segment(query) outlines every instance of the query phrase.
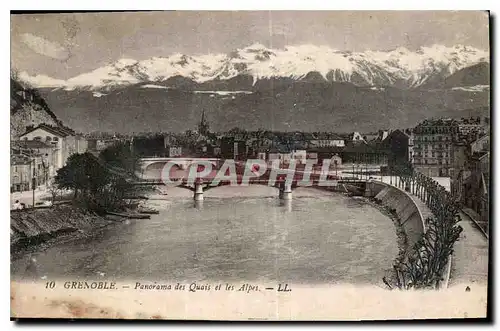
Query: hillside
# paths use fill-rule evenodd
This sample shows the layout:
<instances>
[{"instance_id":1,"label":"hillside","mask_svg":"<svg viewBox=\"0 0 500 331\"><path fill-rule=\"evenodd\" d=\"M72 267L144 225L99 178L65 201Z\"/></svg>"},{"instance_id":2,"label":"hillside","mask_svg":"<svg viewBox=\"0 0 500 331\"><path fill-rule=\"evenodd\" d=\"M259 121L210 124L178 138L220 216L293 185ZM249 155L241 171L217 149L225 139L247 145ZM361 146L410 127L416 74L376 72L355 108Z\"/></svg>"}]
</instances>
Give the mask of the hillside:
<instances>
[{"instance_id":1,"label":"hillside","mask_svg":"<svg viewBox=\"0 0 500 331\"><path fill-rule=\"evenodd\" d=\"M446 89L461 88L479 86L485 86L485 87L490 85L490 67L489 63L485 62L480 62L480 63L464 68L452 74L437 81L427 84L422 87L427 88L442 88Z\"/></svg>"},{"instance_id":2,"label":"hillside","mask_svg":"<svg viewBox=\"0 0 500 331\"><path fill-rule=\"evenodd\" d=\"M42 123L53 125L61 125L61 123L55 114L50 109L45 100L36 89L31 88L18 81L11 78L10 109L10 123L11 139L15 139L19 135L25 132L27 126L33 125L36 126Z\"/></svg>"},{"instance_id":3,"label":"hillside","mask_svg":"<svg viewBox=\"0 0 500 331\"><path fill-rule=\"evenodd\" d=\"M246 129L300 130L309 131L321 130L330 131L375 131L381 128L400 128L411 127L426 117L462 117L488 115L489 92L474 92L448 89L431 91L415 90L403 90L395 88L362 88L349 83L334 83L307 81L294 82L281 79L273 79L262 82L251 91L212 91L168 89L153 84L129 86L98 94L92 91L73 91L42 89L41 92L56 115L78 131L114 131L126 133L141 131L169 131L178 132L195 128L204 109L213 130L227 130L236 126Z\"/></svg>"},{"instance_id":4,"label":"hillside","mask_svg":"<svg viewBox=\"0 0 500 331\"><path fill-rule=\"evenodd\" d=\"M136 131L181 131L195 128L204 108L214 130L225 130L237 126L245 129L310 130L370 131L386 128L412 127L426 117L462 117L488 115L489 97L489 52L460 44L450 47L437 45L411 50L401 47L393 50L353 52L334 50L324 46L300 45L270 50L259 43L224 54L208 54L196 55L176 54L166 57L154 57L146 60L122 59L105 65L66 80L55 79L42 75L32 76L22 73L24 79L38 86L47 103L57 116L79 131L115 131L125 133Z\"/></svg>"}]
</instances>

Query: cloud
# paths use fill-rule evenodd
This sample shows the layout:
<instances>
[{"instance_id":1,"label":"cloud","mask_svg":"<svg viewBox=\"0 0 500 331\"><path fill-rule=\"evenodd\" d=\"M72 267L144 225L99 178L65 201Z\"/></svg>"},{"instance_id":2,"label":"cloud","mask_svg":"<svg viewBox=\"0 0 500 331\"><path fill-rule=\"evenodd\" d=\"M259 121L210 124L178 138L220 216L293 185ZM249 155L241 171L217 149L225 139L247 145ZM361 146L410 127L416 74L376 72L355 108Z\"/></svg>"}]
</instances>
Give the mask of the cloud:
<instances>
[{"instance_id":1,"label":"cloud","mask_svg":"<svg viewBox=\"0 0 500 331\"><path fill-rule=\"evenodd\" d=\"M35 52L42 55L55 59L64 60L68 58L68 51L59 44L55 42L50 41L44 38L28 33L22 33L21 38L22 42Z\"/></svg>"}]
</instances>

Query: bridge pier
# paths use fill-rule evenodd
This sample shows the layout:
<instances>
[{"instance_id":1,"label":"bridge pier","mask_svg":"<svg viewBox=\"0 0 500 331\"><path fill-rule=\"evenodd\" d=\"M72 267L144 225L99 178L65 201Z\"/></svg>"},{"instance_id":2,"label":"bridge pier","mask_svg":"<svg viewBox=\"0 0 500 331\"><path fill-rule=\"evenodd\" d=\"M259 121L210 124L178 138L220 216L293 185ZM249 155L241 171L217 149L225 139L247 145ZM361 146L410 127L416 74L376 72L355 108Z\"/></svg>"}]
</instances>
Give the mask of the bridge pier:
<instances>
[{"instance_id":1,"label":"bridge pier","mask_svg":"<svg viewBox=\"0 0 500 331\"><path fill-rule=\"evenodd\" d=\"M291 200L292 198L292 187L291 183L286 182L281 184L280 183L279 197L280 199L285 200Z\"/></svg>"},{"instance_id":2,"label":"bridge pier","mask_svg":"<svg viewBox=\"0 0 500 331\"><path fill-rule=\"evenodd\" d=\"M201 201L204 199L203 194L203 184L198 182L197 182L193 185L195 185L194 196L194 200L197 201Z\"/></svg>"},{"instance_id":3,"label":"bridge pier","mask_svg":"<svg viewBox=\"0 0 500 331\"><path fill-rule=\"evenodd\" d=\"M369 182L367 182L366 185L364 193L364 197L373 197L372 186L373 185Z\"/></svg>"},{"instance_id":4,"label":"bridge pier","mask_svg":"<svg viewBox=\"0 0 500 331\"><path fill-rule=\"evenodd\" d=\"M281 200L280 202L280 206L285 207L283 208L287 211L285 212L292 212L292 200L290 199L286 200Z\"/></svg>"},{"instance_id":5,"label":"bridge pier","mask_svg":"<svg viewBox=\"0 0 500 331\"><path fill-rule=\"evenodd\" d=\"M197 210L202 210L203 208L203 200L195 200L194 203L194 208L199 209Z\"/></svg>"}]
</instances>

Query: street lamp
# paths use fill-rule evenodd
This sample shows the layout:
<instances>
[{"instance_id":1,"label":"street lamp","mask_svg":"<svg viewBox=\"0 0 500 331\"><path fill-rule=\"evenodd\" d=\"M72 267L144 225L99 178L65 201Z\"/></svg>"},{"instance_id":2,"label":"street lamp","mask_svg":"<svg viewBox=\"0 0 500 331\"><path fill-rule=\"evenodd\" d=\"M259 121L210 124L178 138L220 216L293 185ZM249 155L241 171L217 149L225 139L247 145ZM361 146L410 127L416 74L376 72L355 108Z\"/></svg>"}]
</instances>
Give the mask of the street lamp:
<instances>
[{"instance_id":1,"label":"street lamp","mask_svg":"<svg viewBox=\"0 0 500 331\"><path fill-rule=\"evenodd\" d=\"M392 185L392 178L393 166L392 164L389 168L390 182L391 187Z\"/></svg>"},{"instance_id":2,"label":"street lamp","mask_svg":"<svg viewBox=\"0 0 500 331\"><path fill-rule=\"evenodd\" d=\"M32 182L32 208L35 208L35 194L36 180L35 171L36 166L35 162L35 158L33 158L33 165Z\"/></svg>"}]
</instances>

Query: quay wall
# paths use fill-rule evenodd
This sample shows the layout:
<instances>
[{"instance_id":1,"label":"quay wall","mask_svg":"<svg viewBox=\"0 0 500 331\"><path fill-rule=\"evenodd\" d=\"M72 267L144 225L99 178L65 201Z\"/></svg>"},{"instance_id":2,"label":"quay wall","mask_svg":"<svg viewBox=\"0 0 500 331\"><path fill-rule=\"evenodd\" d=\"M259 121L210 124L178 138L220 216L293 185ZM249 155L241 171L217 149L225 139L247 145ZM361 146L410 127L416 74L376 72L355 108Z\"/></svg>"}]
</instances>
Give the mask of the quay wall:
<instances>
[{"instance_id":1,"label":"quay wall","mask_svg":"<svg viewBox=\"0 0 500 331\"><path fill-rule=\"evenodd\" d=\"M45 241L61 234L82 230L86 230L105 226L112 222L112 219L102 217L93 213L69 204L65 204L46 208L41 208L17 210L12 210L10 214L10 241L11 247L15 247L19 245L29 245Z\"/></svg>"},{"instance_id":2,"label":"quay wall","mask_svg":"<svg viewBox=\"0 0 500 331\"><path fill-rule=\"evenodd\" d=\"M421 211L411 196L406 192L396 187L380 182L373 181L367 183L367 196L373 198L384 207L387 207L394 211L399 219L408 239L408 247L412 247L414 243L418 241L425 232L425 221Z\"/></svg>"}]
</instances>

